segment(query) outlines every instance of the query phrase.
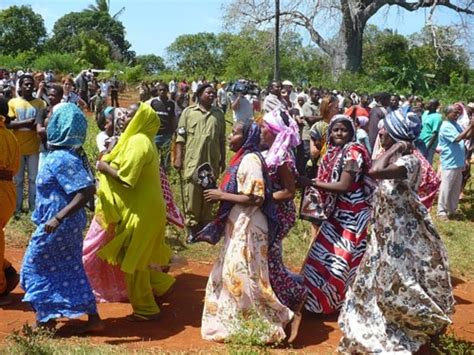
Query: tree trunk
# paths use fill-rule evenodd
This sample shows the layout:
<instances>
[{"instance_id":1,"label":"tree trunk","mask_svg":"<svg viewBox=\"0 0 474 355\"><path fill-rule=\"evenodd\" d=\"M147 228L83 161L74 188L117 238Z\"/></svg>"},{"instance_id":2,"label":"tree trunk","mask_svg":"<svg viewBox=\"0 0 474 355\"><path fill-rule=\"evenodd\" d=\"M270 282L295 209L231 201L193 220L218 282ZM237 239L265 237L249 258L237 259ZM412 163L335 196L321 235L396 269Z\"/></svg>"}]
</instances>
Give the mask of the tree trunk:
<instances>
[{"instance_id":1,"label":"tree trunk","mask_svg":"<svg viewBox=\"0 0 474 355\"><path fill-rule=\"evenodd\" d=\"M336 75L340 75L345 70L352 72L360 72L362 61L363 32L366 24L366 20L363 16L362 10L358 9L352 9L352 11L356 13L351 13L351 9L347 2L342 2L342 18L341 29L338 42L338 46L336 49L336 54L333 61L333 70Z\"/></svg>"}]
</instances>

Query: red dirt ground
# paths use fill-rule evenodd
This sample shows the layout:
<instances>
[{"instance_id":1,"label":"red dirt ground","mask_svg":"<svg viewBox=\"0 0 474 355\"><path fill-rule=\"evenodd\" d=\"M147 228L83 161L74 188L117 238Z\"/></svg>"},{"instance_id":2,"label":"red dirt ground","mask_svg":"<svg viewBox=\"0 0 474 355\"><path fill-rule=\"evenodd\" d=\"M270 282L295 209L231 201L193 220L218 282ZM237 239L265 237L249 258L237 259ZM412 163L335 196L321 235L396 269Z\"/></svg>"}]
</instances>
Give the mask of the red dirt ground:
<instances>
[{"instance_id":1,"label":"red dirt ground","mask_svg":"<svg viewBox=\"0 0 474 355\"><path fill-rule=\"evenodd\" d=\"M200 334L200 327L204 293L208 275L212 267L210 263L190 262L187 266L173 273L177 278L176 286L172 294L162 301L162 318L158 321L143 323L131 323L125 320L125 316L131 313L131 308L129 304L99 304L99 312L106 325L106 329L102 332L89 338L92 342L124 346L131 349L144 349L155 348L171 352L196 351L226 351L225 346L202 340ZM332 353L336 348L341 334L336 324L337 316L317 316L305 314L303 318L299 335L293 346L293 351L309 353ZM474 282L468 283L458 279L452 279L455 285L456 311L453 317L453 324L450 329L459 337L474 342ZM18 287L13 293L14 303L0 310L0 343L14 330L21 329L22 325L26 323L34 324L34 315L27 304L21 302L23 291ZM6 255L16 268L20 266L24 250L7 248ZM81 321L75 320L65 324L60 323L60 332L66 337Z\"/></svg>"}]
</instances>

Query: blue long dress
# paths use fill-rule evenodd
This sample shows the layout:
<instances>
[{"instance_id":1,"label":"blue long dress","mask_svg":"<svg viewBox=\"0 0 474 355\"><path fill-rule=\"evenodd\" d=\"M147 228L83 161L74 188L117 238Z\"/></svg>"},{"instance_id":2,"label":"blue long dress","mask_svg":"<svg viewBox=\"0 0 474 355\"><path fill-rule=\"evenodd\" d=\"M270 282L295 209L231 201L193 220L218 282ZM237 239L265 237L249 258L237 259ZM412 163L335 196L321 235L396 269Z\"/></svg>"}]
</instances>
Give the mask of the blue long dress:
<instances>
[{"instance_id":1,"label":"blue long dress","mask_svg":"<svg viewBox=\"0 0 474 355\"><path fill-rule=\"evenodd\" d=\"M93 314L97 313L95 300L82 263L82 249L83 237L82 232L86 225L86 217L84 209L63 220L59 227L51 234L45 232L45 224L70 202L78 191L94 184L93 180L85 168L79 156L71 151L63 149L51 151L47 156L37 178L37 187L36 208L31 219L37 226L26 252L21 272L21 285L25 292L23 301L31 304L36 313L37 321L42 322L61 317L73 318L86 314Z\"/></svg>"}]
</instances>

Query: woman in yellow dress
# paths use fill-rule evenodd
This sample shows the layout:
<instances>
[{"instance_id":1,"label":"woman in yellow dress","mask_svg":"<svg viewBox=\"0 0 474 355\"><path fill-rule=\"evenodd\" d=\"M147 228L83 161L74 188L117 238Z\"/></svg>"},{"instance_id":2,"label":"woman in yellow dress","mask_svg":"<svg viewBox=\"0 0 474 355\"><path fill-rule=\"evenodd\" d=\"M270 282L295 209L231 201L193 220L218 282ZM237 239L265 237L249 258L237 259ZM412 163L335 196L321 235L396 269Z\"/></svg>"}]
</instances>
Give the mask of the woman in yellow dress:
<instances>
[{"instance_id":1,"label":"woman in yellow dress","mask_svg":"<svg viewBox=\"0 0 474 355\"><path fill-rule=\"evenodd\" d=\"M165 242L165 232L166 214L159 173L159 157L153 140L160 123L155 111L148 105L142 103L138 106L134 105L124 123L126 127L116 146L98 162L99 179L98 200L95 216L104 229L114 228L114 238L98 251L98 256L112 265L119 265L125 276L129 300L133 308L133 314L127 318L132 321L157 320L160 310L153 296L165 294L176 281L173 277L160 271L161 267L169 264L172 254L170 247Z\"/></svg>"}]
</instances>

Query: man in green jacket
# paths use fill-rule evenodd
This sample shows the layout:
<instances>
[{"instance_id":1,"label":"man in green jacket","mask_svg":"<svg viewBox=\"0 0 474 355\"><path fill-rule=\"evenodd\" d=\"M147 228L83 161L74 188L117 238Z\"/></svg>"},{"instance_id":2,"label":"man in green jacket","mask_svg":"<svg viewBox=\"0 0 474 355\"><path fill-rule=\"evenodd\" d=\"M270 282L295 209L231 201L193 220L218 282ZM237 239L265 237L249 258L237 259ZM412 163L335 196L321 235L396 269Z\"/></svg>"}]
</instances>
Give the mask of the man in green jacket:
<instances>
[{"instance_id":1,"label":"man in green jacket","mask_svg":"<svg viewBox=\"0 0 474 355\"><path fill-rule=\"evenodd\" d=\"M216 95L214 88L208 83L200 86L196 92L197 104L188 107L181 114L178 124L174 164L175 168L181 172L185 184L184 188L186 225L188 229L188 240L192 240L193 235L213 219L212 210L212 204L205 202L203 195L203 189L193 181L192 177L197 168L205 163L209 163L216 179L225 168L225 120L223 111L212 105Z\"/></svg>"}]
</instances>

